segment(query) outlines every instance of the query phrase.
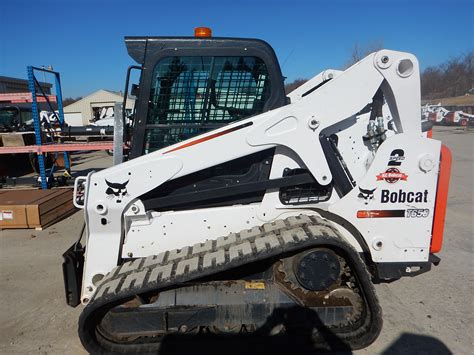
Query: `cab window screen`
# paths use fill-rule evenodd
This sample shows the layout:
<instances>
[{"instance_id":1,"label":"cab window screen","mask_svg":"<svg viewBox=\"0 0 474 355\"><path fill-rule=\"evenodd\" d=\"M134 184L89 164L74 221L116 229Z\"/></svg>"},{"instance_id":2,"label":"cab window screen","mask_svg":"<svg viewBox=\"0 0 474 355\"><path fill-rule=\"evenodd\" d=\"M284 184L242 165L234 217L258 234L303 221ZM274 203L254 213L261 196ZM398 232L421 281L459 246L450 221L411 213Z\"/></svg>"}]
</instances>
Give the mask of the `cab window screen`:
<instances>
[{"instance_id":1,"label":"cab window screen","mask_svg":"<svg viewBox=\"0 0 474 355\"><path fill-rule=\"evenodd\" d=\"M261 113L267 100L270 96L270 86L268 70L264 62L258 57L231 56L225 57L199 56L195 57L168 57L161 60L155 66L152 79L145 137L145 153L179 142L227 123Z\"/></svg>"},{"instance_id":2,"label":"cab window screen","mask_svg":"<svg viewBox=\"0 0 474 355\"><path fill-rule=\"evenodd\" d=\"M154 70L147 121L148 124L183 123L228 122L261 112L266 99L269 95L268 71L262 60L256 57L247 57L238 56L234 57L171 57L165 58L158 62Z\"/></svg>"}]
</instances>

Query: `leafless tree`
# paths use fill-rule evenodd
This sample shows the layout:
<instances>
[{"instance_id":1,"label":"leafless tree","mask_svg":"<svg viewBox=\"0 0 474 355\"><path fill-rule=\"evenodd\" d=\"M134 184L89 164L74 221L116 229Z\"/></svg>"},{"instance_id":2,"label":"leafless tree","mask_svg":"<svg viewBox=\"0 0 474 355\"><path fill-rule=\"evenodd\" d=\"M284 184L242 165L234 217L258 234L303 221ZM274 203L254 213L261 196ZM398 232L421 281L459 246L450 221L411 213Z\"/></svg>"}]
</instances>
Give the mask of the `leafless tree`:
<instances>
[{"instance_id":1,"label":"leafless tree","mask_svg":"<svg viewBox=\"0 0 474 355\"><path fill-rule=\"evenodd\" d=\"M446 62L439 65L426 68L421 75L421 87L422 97L425 99L434 99L459 96L464 95L467 91L473 87L474 81L474 68L473 64L474 60L474 51L471 50L470 52L451 59Z\"/></svg>"},{"instance_id":2,"label":"leafless tree","mask_svg":"<svg viewBox=\"0 0 474 355\"><path fill-rule=\"evenodd\" d=\"M355 43L355 44L351 50L349 58L344 67L346 69L364 58L371 53L375 52L379 50L383 49L383 40L374 40L374 41L364 44Z\"/></svg>"},{"instance_id":3,"label":"leafless tree","mask_svg":"<svg viewBox=\"0 0 474 355\"><path fill-rule=\"evenodd\" d=\"M421 91L423 99L434 99L464 95L469 90L474 87L474 50L471 50L465 54L453 58L439 65L427 67L421 74ZM377 40L364 45L356 43L351 50L349 59L344 67L346 69L357 62L361 60L369 54L383 48L383 40ZM287 94L295 89L305 83L308 79L299 78L285 85L285 91Z\"/></svg>"},{"instance_id":4,"label":"leafless tree","mask_svg":"<svg viewBox=\"0 0 474 355\"><path fill-rule=\"evenodd\" d=\"M71 104L83 98L81 97L74 98L70 97L66 97L68 98L63 99L63 106L66 106Z\"/></svg>"},{"instance_id":5,"label":"leafless tree","mask_svg":"<svg viewBox=\"0 0 474 355\"><path fill-rule=\"evenodd\" d=\"M309 80L307 79L299 78L287 84L285 84L285 93L287 94L294 90Z\"/></svg>"}]
</instances>

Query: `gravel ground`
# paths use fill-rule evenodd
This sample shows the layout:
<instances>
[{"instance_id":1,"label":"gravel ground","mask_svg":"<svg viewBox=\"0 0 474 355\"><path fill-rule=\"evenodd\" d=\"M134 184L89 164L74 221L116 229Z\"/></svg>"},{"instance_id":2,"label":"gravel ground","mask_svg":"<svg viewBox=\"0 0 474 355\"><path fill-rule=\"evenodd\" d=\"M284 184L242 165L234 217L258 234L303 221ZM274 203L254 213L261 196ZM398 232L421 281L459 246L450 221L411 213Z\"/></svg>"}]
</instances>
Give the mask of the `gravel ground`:
<instances>
[{"instance_id":1,"label":"gravel ground","mask_svg":"<svg viewBox=\"0 0 474 355\"><path fill-rule=\"evenodd\" d=\"M416 354L473 354L473 303L472 299L473 283L473 223L474 131L466 132L456 128L436 127L434 137L442 140L452 150L453 156L452 176L443 249L438 255L443 261L430 272L414 278L405 278L393 283L375 285L384 313L384 327L377 341L369 347L355 353ZM73 309L65 305L61 266L61 255L76 239L82 223L82 213L79 212L43 231L25 230L5 230L0 232L0 353L85 354L77 336L77 321L82 307ZM78 170L96 169L110 164L111 160L103 151L75 158ZM307 353L296 344L291 347L300 354Z\"/></svg>"}]
</instances>

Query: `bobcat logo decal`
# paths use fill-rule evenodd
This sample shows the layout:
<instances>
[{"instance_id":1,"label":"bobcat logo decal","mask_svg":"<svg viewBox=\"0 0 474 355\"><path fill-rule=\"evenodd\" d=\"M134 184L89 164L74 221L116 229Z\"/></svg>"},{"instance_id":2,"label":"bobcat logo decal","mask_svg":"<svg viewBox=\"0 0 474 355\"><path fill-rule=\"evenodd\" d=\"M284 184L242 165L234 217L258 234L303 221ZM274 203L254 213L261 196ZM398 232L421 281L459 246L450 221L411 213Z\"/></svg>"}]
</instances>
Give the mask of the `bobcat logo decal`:
<instances>
[{"instance_id":1,"label":"bobcat logo decal","mask_svg":"<svg viewBox=\"0 0 474 355\"><path fill-rule=\"evenodd\" d=\"M371 190L367 189L363 189L360 187L359 186L359 191L358 198L364 202L367 205L370 201L374 199L374 193L376 189L377 188L375 188Z\"/></svg>"},{"instance_id":2,"label":"bobcat logo decal","mask_svg":"<svg viewBox=\"0 0 474 355\"><path fill-rule=\"evenodd\" d=\"M110 199L116 198L116 203L121 203L123 198L124 197L129 195L127 191L126 187L129 182L129 180L123 183L113 183L106 180L105 181L108 187L106 191L106 193Z\"/></svg>"}]
</instances>

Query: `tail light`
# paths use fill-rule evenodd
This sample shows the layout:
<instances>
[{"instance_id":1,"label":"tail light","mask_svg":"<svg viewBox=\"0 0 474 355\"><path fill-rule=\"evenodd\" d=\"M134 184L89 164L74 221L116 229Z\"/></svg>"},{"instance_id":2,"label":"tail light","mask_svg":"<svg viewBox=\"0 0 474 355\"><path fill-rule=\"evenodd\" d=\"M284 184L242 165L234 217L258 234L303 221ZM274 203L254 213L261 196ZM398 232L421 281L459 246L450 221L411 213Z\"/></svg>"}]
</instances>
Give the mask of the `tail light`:
<instances>
[{"instance_id":1,"label":"tail light","mask_svg":"<svg viewBox=\"0 0 474 355\"><path fill-rule=\"evenodd\" d=\"M442 145L441 149L440 164L436 197L434 213L430 251L432 253L436 253L440 251L442 246L444 227L449 185L450 177L452 156L448 146Z\"/></svg>"}]
</instances>

